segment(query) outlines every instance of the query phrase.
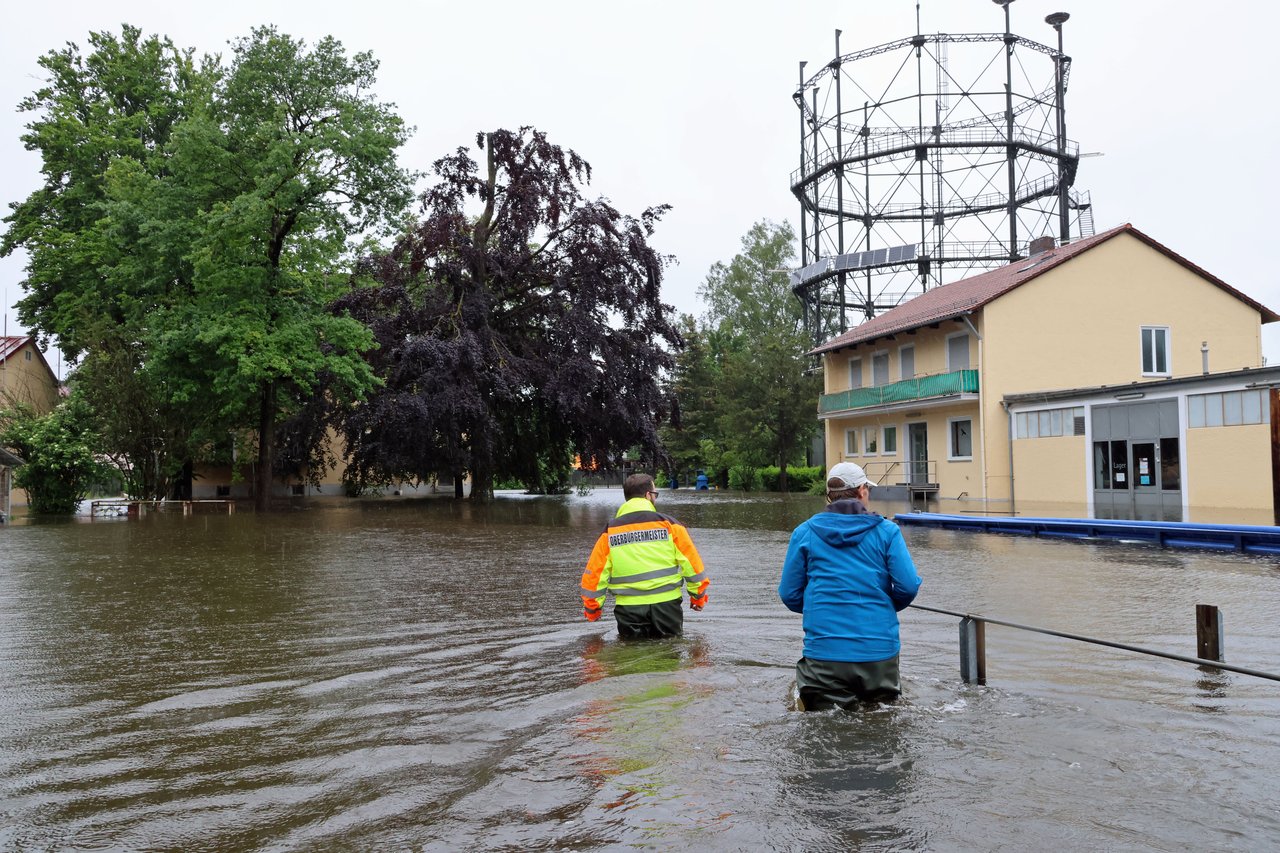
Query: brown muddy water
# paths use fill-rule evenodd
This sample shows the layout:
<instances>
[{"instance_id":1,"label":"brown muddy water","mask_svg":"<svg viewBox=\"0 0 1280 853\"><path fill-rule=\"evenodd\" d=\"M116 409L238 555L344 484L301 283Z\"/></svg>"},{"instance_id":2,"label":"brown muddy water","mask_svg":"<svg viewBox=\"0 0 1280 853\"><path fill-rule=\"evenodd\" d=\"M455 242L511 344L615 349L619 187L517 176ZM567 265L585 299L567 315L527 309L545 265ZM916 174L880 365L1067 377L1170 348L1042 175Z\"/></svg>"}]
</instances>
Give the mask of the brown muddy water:
<instances>
[{"instance_id":1,"label":"brown muddy water","mask_svg":"<svg viewBox=\"0 0 1280 853\"><path fill-rule=\"evenodd\" d=\"M814 498L664 491L659 506L688 524L712 575L709 609L689 615L681 641L622 645L610 621L581 620L577 581L592 541L622 498L613 488L582 497L532 498L508 494L486 509L444 499L313 503L273 515L157 513L140 518L0 527L0 848L19 850L1128 850L1260 850L1280 845L1280 684L994 626L988 627L988 686L965 685L959 679L956 619L919 610L903 613L903 700L875 711L804 714L788 711L786 699L801 641L800 619L777 602L776 585L791 526L820 507ZM1217 604L1224 614L1227 660L1240 666L1280 672L1280 560L1109 543L1047 541L907 527L903 529L925 581L918 602L1193 656L1195 603Z\"/></svg>"}]
</instances>

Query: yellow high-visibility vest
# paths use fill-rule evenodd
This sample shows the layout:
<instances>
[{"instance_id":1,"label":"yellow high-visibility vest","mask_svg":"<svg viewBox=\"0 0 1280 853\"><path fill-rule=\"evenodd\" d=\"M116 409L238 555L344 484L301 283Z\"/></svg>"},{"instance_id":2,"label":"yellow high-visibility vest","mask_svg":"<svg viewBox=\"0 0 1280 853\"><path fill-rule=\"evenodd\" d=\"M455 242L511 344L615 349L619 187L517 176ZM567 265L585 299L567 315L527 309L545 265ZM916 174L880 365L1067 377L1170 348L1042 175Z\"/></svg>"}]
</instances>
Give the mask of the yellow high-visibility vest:
<instances>
[{"instance_id":1,"label":"yellow high-visibility vest","mask_svg":"<svg viewBox=\"0 0 1280 853\"><path fill-rule=\"evenodd\" d=\"M688 586L691 596L701 596L709 584L701 559L685 527L674 519L658 512L647 498L639 497L625 502L596 542L581 580L581 594L586 608L593 610L600 607L607 593L615 595L615 604L620 606L650 604L681 598L681 586Z\"/></svg>"}]
</instances>

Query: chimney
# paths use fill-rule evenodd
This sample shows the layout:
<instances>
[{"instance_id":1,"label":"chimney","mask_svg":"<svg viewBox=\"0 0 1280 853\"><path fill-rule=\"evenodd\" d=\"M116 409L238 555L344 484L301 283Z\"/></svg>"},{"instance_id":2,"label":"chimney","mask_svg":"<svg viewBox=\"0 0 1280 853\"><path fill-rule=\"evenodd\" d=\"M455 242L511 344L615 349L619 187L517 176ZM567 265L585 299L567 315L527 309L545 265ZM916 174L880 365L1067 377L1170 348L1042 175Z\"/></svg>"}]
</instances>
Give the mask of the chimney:
<instances>
[{"instance_id":1,"label":"chimney","mask_svg":"<svg viewBox=\"0 0 1280 853\"><path fill-rule=\"evenodd\" d=\"M1032 240L1029 245L1029 256L1033 256L1051 250L1055 248L1055 238L1049 234Z\"/></svg>"}]
</instances>

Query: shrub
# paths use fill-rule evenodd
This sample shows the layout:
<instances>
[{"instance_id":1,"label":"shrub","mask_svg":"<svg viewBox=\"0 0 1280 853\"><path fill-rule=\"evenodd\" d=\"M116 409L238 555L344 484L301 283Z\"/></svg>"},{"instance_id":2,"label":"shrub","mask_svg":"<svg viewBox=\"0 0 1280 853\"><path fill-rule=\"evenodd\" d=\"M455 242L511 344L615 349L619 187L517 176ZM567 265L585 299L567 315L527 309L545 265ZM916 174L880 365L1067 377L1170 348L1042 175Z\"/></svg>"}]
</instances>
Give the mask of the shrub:
<instances>
[{"instance_id":1,"label":"shrub","mask_svg":"<svg viewBox=\"0 0 1280 853\"><path fill-rule=\"evenodd\" d=\"M83 402L74 396L46 415L38 416L28 407L22 406L4 413L0 420L0 443L11 447L26 462L15 470L14 484L28 493L33 514L73 514L94 483L103 481L110 476L108 469L95 458L93 446L97 438L88 427L92 413Z\"/></svg>"},{"instance_id":2,"label":"shrub","mask_svg":"<svg viewBox=\"0 0 1280 853\"><path fill-rule=\"evenodd\" d=\"M810 490L815 480L820 480L824 469L820 467L789 466L787 470L788 478L788 492L806 492ZM780 482L780 469L776 466L769 466L759 470L765 491L781 491Z\"/></svg>"},{"instance_id":3,"label":"shrub","mask_svg":"<svg viewBox=\"0 0 1280 853\"><path fill-rule=\"evenodd\" d=\"M824 475L826 470L820 466L799 466L788 469L789 491L794 492L810 492L816 483L820 489L825 487Z\"/></svg>"},{"instance_id":4,"label":"shrub","mask_svg":"<svg viewBox=\"0 0 1280 853\"><path fill-rule=\"evenodd\" d=\"M736 465L729 468L729 489L745 491L763 491L763 485L760 470L754 467L745 465Z\"/></svg>"}]
</instances>

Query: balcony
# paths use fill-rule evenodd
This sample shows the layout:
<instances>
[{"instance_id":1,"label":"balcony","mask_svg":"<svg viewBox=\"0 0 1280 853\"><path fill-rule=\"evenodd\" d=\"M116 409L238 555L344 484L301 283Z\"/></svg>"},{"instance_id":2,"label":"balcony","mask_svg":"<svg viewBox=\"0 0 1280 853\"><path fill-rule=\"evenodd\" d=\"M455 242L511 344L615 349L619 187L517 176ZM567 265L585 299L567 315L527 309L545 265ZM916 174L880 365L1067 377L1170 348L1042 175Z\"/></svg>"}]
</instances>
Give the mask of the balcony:
<instances>
[{"instance_id":1,"label":"balcony","mask_svg":"<svg viewBox=\"0 0 1280 853\"><path fill-rule=\"evenodd\" d=\"M821 395L819 399L819 416L853 411L894 407L899 404L910 406L926 403L943 403L972 398L965 395L976 395L979 387L978 370L962 370L949 373L918 377L880 386L859 388Z\"/></svg>"}]
</instances>

